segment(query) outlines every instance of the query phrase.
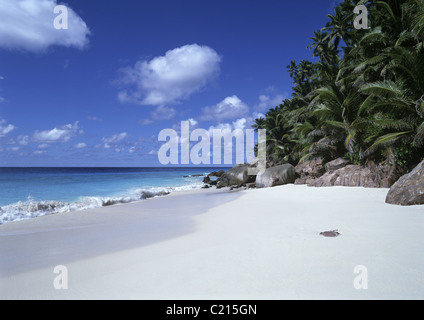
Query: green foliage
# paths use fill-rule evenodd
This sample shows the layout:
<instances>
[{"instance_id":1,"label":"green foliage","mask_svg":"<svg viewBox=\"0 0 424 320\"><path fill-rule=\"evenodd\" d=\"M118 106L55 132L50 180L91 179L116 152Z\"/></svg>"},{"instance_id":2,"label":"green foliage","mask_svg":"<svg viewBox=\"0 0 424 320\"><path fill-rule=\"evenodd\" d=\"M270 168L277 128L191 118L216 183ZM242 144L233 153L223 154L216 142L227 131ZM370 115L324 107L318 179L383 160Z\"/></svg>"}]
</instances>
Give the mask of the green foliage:
<instances>
[{"instance_id":1,"label":"green foliage","mask_svg":"<svg viewBox=\"0 0 424 320\"><path fill-rule=\"evenodd\" d=\"M308 47L312 50L312 56L318 58L318 63L302 60L299 64L292 60L287 68L293 83L292 99L284 100L280 105L269 110L264 118L256 119L253 128L267 130L267 154L272 159L289 161L293 164L310 157L320 156L327 160L342 156L354 163L364 163L369 159L380 161L385 160L391 163L403 166L410 166L424 159L424 0L395 0L373 1L346 0L335 8L334 14L328 15L329 20L323 28L313 33L312 42ZM353 28L353 8L359 4L365 4L369 11L371 30L357 30Z\"/></svg>"}]
</instances>

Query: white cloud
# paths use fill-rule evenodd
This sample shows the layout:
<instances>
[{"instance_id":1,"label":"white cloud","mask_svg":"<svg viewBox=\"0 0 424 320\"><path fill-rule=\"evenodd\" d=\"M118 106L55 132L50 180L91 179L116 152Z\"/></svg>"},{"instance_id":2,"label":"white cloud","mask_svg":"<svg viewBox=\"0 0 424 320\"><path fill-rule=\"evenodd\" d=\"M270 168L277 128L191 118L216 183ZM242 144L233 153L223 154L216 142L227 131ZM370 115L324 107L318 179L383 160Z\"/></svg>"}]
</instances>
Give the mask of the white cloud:
<instances>
[{"instance_id":1,"label":"white cloud","mask_svg":"<svg viewBox=\"0 0 424 320\"><path fill-rule=\"evenodd\" d=\"M189 119L185 120L188 121L189 121L190 126L196 126L198 123L199 122L192 118Z\"/></svg>"},{"instance_id":2,"label":"white cloud","mask_svg":"<svg viewBox=\"0 0 424 320\"><path fill-rule=\"evenodd\" d=\"M174 117L176 113L175 109L170 107L162 106L158 106L152 113L151 111L151 116L152 120L168 120Z\"/></svg>"},{"instance_id":3,"label":"white cloud","mask_svg":"<svg viewBox=\"0 0 424 320\"><path fill-rule=\"evenodd\" d=\"M224 100L213 106L203 108L203 113L198 119L202 121L206 121L225 122L222 120L227 120L238 119L230 123L220 123L217 127L224 126L231 128L250 129L256 118L265 117L265 115L260 111L266 111L270 108L279 104L285 99L284 95L275 92L276 90L272 88L266 90L269 91L273 90L272 95L259 95L259 102L252 108L251 108L235 95L227 97ZM250 113L249 109L256 110L252 113Z\"/></svg>"},{"instance_id":4,"label":"white cloud","mask_svg":"<svg viewBox=\"0 0 424 320\"><path fill-rule=\"evenodd\" d=\"M36 142L48 143L61 142L66 142L70 140L74 136L78 133L79 129L78 125L78 121L73 124L68 124L63 126L57 127L51 130L37 131L33 134L32 139Z\"/></svg>"},{"instance_id":5,"label":"white cloud","mask_svg":"<svg viewBox=\"0 0 424 320\"><path fill-rule=\"evenodd\" d=\"M265 117L265 115L261 113L255 112L253 112L250 116L246 117L240 118L232 122L220 123L214 126L210 126L209 131L210 134L212 134L212 130L215 129L223 130L223 131L227 130L232 131L238 129L242 130L247 129L252 129L251 125L255 122L254 121L256 118Z\"/></svg>"},{"instance_id":6,"label":"white cloud","mask_svg":"<svg viewBox=\"0 0 424 320\"><path fill-rule=\"evenodd\" d=\"M56 45L75 48L82 49L89 43L88 36L90 32L85 22L68 5L68 29L56 30L53 23L55 18L54 9L57 4L57 0L0 0L0 47L11 49L17 49L38 52L46 50L50 46Z\"/></svg>"},{"instance_id":7,"label":"white cloud","mask_svg":"<svg viewBox=\"0 0 424 320\"><path fill-rule=\"evenodd\" d=\"M281 94L277 94L273 96L267 95L260 95L259 98L259 103L253 107L257 111L266 111L277 106L282 103L282 102L286 97Z\"/></svg>"},{"instance_id":8,"label":"white cloud","mask_svg":"<svg viewBox=\"0 0 424 320\"><path fill-rule=\"evenodd\" d=\"M37 146L37 149L44 149L48 147L50 145L46 144L41 144Z\"/></svg>"},{"instance_id":9,"label":"white cloud","mask_svg":"<svg viewBox=\"0 0 424 320\"><path fill-rule=\"evenodd\" d=\"M133 153L137 150L136 149L135 147L131 147L128 151L129 153Z\"/></svg>"},{"instance_id":10,"label":"white cloud","mask_svg":"<svg viewBox=\"0 0 424 320\"><path fill-rule=\"evenodd\" d=\"M121 132L123 133L116 134L108 138L103 137L102 140L103 144L104 142L104 147L105 149L109 149L127 137L128 134L125 132Z\"/></svg>"},{"instance_id":11,"label":"white cloud","mask_svg":"<svg viewBox=\"0 0 424 320\"><path fill-rule=\"evenodd\" d=\"M125 132L123 132L119 134L116 134L108 138L102 138L102 141L105 143L116 143L124 139L127 135L127 133Z\"/></svg>"},{"instance_id":12,"label":"white cloud","mask_svg":"<svg viewBox=\"0 0 424 320\"><path fill-rule=\"evenodd\" d=\"M30 138L29 136L25 135L20 135L17 137L17 141L19 144L24 146L29 144Z\"/></svg>"},{"instance_id":13,"label":"white cloud","mask_svg":"<svg viewBox=\"0 0 424 320\"><path fill-rule=\"evenodd\" d=\"M161 105L154 110L155 111L150 112L150 118L147 118L138 122L139 124L144 125L152 124L154 122L158 120L169 120L173 118L176 114L176 110L174 108Z\"/></svg>"},{"instance_id":14,"label":"white cloud","mask_svg":"<svg viewBox=\"0 0 424 320\"><path fill-rule=\"evenodd\" d=\"M143 105L155 105L159 106L167 104L174 104L186 99L192 94L202 89L219 74L221 57L212 48L195 44L191 44L170 50L163 56L156 57L149 61L138 61L134 67L129 67L120 70L121 74L120 84L132 86L132 88L123 90L119 92L118 97L121 102L133 103Z\"/></svg>"},{"instance_id":15,"label":"white cloud","mask_svg":"<svg viewBox=\"0 0 424 320\"><path fill-rule=\"evenodd\" d=\"M37 150L33 152L33 154L38 155L40 155L46 153L46 151L44 150Z\"/></svg>"},{"instance_id":16,"label":"white cloud","mask_svg":"<svg viewBox=\"0 0 424 320\"><path fill-rule=\"evenodd\" d=\"M224 100L213 106L203 108L203 114L199 118L199 120L204 121L220 121L228 119L233 119L245 116L249 111L249 107L235 95L232 96L228 97L227 96Z\"/></svg>"},{"instance_id":17,"label":"white cloud","mask_svg":"<svg viewBox=\"0 0 424 320\"><path fill-rule=\"evenodd\" d=\"M19 151L20 147L18 146L14 146L16 147L11 147L10 150L13 151Z\"/></svg>"},{"instance_id":18,"label":"white cloud","mask_svg":"<svg viewBox=\"0 0 424 320\"><path fill-rule=\"evenodd\" d=\"M242 130L246 128L246 124L247 122L246 118L242 118L232 122L234 129L240 129Z\"/></svg>"},{"instance_id":19,"label":"white cloud","mask_svg":"<svg viewBox=\"0 0 424 320\"><path fill-rule=\"evenodd\" d=\"M180 132L181 128L181 124L184 120L184 122L189 122L190 131L191 130L193 130L197 128L199 123L193 118L188 118L190 119L183 120L179 122L175 123L172 125L172 129L178 132Z\"/></svg>"},{"instance_id":20,"label":"white cloud","mask_svg":"<svg viewBox=\"0 0 424 320\"><path fill-rule=\"evenodd\" d=\"M265 118L265 114L264 114L260 112L253 112L252 115L253 120L257 119L258 118Z\"/></svg>"},{"instance_id":21,"label":"white cloud","mask_svg":"<svg viewBox=\"0 0 424 320\"><path fill-rule=\"evenodd\" d=\"M247 121L249 121L245 118L241 118L229 123L220 123L214 126L210 126L209 131L211 134L213 129L218 129L223 131L227 130L232 131L237 129L241 129L242 130L247 128Z\"/></svg>"},{"instance_id":22,"label":"white cloud","mask_svg":"<svg viewBox=\"0 0 424 320\"><path fill-rule=\"evenodd\" d=\"M265 115L261 113L255 112L253 112L250 116L243 118L237 120L232 122L234 129L238 129L236 128L243 129L252 129L252 125L254 124L254 120L261 117L265 117Z\"/></svg>"},{"instance_id":23,"label":"white cloud","mask_svg":"<svg viewBox=\"0 0 424 320\"><path fill-rule=\"evenodd\" d=\"M0 138L5 136L16 128L15 126L11 124L7 124L6 120L2 119L0 119Z\"/></svg>"},{"instance_id":24,"label":"white cloud","mask_svg":"<svg viewBox=\"0 0 424 320\"><path fill-rule=\"evenodd\" d=\"M87 146L86 143L79 143L75 145L74 148L77 149L81 149L86 147Z\"/></svg>"}]
</instances>

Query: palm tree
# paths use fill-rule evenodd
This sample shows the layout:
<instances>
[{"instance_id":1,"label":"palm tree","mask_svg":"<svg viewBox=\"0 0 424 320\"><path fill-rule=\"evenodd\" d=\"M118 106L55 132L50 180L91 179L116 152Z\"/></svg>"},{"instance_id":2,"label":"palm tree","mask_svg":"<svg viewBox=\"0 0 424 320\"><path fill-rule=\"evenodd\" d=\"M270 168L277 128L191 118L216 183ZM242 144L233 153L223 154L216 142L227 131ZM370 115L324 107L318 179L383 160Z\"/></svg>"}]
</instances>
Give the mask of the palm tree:
<instances>
[{"instance_id":1,"label":"palm tree","mask_svg":"<svg viewBox=\"0 0 424 320\"><path fill-rule=\"evenodd\" d=\"M297 71L297 65L295 60L291 60L290 63L291 64L286 66L288 67L286 67L288 70L291 78L294 79L295 75L296 77Z\"/></svg>"},{"instance_id":2,"label":"palm tree","mask_svg":"<svg viewBox=\"0 0 424 320\"><path fill-rule=\"evenodd\" d=\"M295 86L293 87L294 95L300 96L304 96L308 94L312 89L314 84L314 80L313 76L316 72L316 65L309 61L303 59L298 65L293 59L287 67L288 70Z\"/></svg>"},{"instance_id":3,"label":"palm tree","mask_svg":"<svg viewBox=\"0 0 424 320\"><path fill-rule=\"evenodd\" d=\"M341 86L336 83L323 87L316 90L316 96L314 100L318 102L311 113L320 120L318 125L320 134L315 133L318 137L321 133L322 138L312 145L320 152L328 151L339 156L342 155L347 151L352 162L360 160L361 144L357 137L364 129L364 122L362 118L358 117L359 107L363 99L360 93L352 85L348 86Z\"/></svg>"},{"instance_id":4,"label":"palm tree","mask_svg":"<svg viewBox=\"0 0 424 320\"><path fill-rule=\"evenodd\" d=\"M252 128L254 128L255 132L258 132L259 129L265 129L266 119L263 117L259 117L254 120L254 125L253 123Z\"/></svg>"},{"instance_id":5,"label":"palm tree","mask_svg":"<svg viewBox=\"0 0 424 320\"><path fill-rule=\"evenodd\" d=\"M314 32L314 37L311 37L312 43L307 47L313 49L313 57L319 57L320 63L325 64L333 65L337 63L338 51L337 49L329 40L328 34L322 29Z\"/></svg>"},{"instance_id":6,"label":"palm tree","mask_svg":"<svg viewBox=\"0 0 424 320\"><path fill-rule=\"evenodd\" d=\"M327 38L328 43L332 44L337 51L341 40L343 40L346 45L350 46L352 41L351 29L352 21L354 20L354 16L353 12L354 6L352 1L345 1L335 8L334 15L330 14L326 16L331 20L327 24L323 31L329 31L329 33L326 38Z\"/></svg>"}]
</instances>

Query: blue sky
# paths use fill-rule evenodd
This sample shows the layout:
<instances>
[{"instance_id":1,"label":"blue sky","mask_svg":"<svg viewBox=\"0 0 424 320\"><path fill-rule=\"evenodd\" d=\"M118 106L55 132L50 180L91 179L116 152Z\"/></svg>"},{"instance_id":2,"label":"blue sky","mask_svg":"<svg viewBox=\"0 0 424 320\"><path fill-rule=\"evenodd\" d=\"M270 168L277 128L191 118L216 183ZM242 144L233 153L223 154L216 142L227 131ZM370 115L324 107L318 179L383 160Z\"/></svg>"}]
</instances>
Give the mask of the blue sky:
<instances>
[{"instance_id":1,"label":"blue sky","mask_svg":"<svg viewBox=\"0 0 424 320\"><path fill-rule=\"evenodd\" d=\"M332 11L336 1L231 0L197 1L185 0L121 1L75 0L63 3L53 0L0 0L0 166L159 166L157 152L162 143L156 138L162 129L179 127L181 121L190 120L194 128L248 128L255 117L259 116L291 94L291 81L285 67L292 60L313 59L307 46L314 31L324 26L327 20L326 15ZM62 3L68 8L68 30L55 30L53 7Z\"/></svg>"}]
</instances>

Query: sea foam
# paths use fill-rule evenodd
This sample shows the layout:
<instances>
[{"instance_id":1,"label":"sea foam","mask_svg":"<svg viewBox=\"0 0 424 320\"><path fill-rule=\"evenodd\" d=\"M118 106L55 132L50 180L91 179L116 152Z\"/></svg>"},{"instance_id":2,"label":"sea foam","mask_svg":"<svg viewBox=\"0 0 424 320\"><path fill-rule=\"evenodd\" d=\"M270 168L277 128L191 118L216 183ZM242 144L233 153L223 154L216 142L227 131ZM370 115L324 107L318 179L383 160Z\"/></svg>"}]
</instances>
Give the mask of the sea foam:
<instances>
[{"instance_id":1,"label":"sea foam","mask_svg":"<svg viewBox=\"0 0 424 320\"><path fill-rule=\"evenodd\" d=\"M125 195L113 197L82 197L73 202L64 202L51 200L49 201L35 201L32 197L28 197L27 201L23 201L0 207L0 225L8 222L17 221L58 213L70 212L119 204L123 204L138 201L155 197L167 195L172 192L177 191L182 191L196 189L200 188L202 184L198 183L177 187L138 189L132 190Z\"/></svg>"}]
</instances>

